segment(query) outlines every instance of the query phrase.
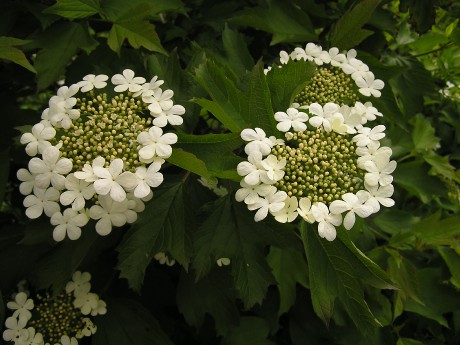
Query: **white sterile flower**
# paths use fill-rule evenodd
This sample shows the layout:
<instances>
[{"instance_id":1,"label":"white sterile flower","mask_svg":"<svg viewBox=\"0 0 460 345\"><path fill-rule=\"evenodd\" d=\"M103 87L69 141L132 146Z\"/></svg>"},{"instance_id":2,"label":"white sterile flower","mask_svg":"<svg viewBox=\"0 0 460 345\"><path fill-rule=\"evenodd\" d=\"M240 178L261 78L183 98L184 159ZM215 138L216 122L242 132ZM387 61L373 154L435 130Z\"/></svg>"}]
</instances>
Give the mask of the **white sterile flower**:
<instances>
[{"instance_id":1,"label":"white sterile flower","mask_svg":"<svg viewBox=\"0 0 460 345\"><path fill-rule=\"evenodd\" d=\"M98 302L97 307L92 310L91 313L92 316L103 315L105 315L107 312L107 306L105 301L99 299Z\"/></svg>"},{"instance_id":2,"label":"white sterile flower","mask_svg":"<svg viewBox=\"0 0 460 345\"><path fill-rule=\"evenodd\" d=\"M7 307L12 310L14 310L12 316L16 318L21 316L26 318L28 321L32 316L32 315L30 311L34 309L34 303L32 299L28 299L27 294L23 292L18 292L15 297L15 300L7 303Z\"/></svg>"},{"instance_id":3,"label":"white sterile flower","mask_svg":"<svg viewBox=\"0 0 460 345\"><path fill-rule=\"evenodd\" d=\"M219 267L226 266L230 265L231 261L229 258L220 258L216 260L216 262Z\"/></svg>"},{"instance_id":4,"label":"white sterile flower","mask_svg":"<svg viewBox=\"0 0 460 345\"><path fill-rule=\"evenodd\" d=\"M151 95L152 96L155 90L159 89L160 87L164 82L163 80L158 80L158 76L154 76L149 83L146 83L142 85L142 89L134 93L133 92L133 97L138 97L136 96L142 95L143 101L147 103L149 103L143 99L146 97L147 101Z\"/></svg>"},{"instance_id":5,"label":"white sterile flower","mask_svg":"<svg viewBox=\"0 0 460 345\"><path fill-rule=\"evenodd\" d=\"M66 129L70 128L73 120L79 118L80 114L79 109L72 109L76 105L77 99L71 96L73 96L79 91L79 87L76 83L70 86L71 87L63 86L58 89L57 95L50 98L49 103L49 112L45 115L47 120L54 126L59 127ZM43 113L42 116L43 119Z\"/></svg>"},{"instance_id":6,"label":"white sterile flower","mask_svg":"<svg viewBox=\"0 0 460 345\"><path fill-rule=\"evenodd\" d=\"M42 159L34 157L30 160L28 166L31 173L36 175L35 180L35 185L39 188L48 188L51 183L54 188L61 190L64 188L66 178L62 175L68 174L72 168L72 162L66 158L60 158L60 152L58 148L52 146L47 148L46 148L42 154Z\"/></svg>"},{"instance_id":7,"label":"white sterile flower","mask_svg":"<svg viewBox=\"0 0 460 345\"><path fill-rule=\"evenodd\" d=\"M80 81L77 85L81 88L80 91L83 92L87 92L93 89L94 88L99 89L103 88L107 85L106 81L110 78L106 75L102 75L104 74L99 75L89 74L89 75L84 76L82 81Z\"/></svg>"},{"instance_id":8,"label":"white sterile flower","mask_svg":"<svg viewBox=\"0 0 460 345\"><path fill-rule=\"evenodd\" d=\"M322 50L321 46L319 46L313 43L308 43L305 48L305 52L307 59L307 60L312 61L314 60L316 64L321 65L323 64L323 61L319 58L322 52Z\"/></svg>"},{"instance_id":9,"label":"white sterile flower","mask_svg":"<svg viewBox=\"0 0 460 345\"><path fill-rule=\"evenodd\" d=\"M360 102L356 102L353 108L352 108L354 113L358 114L361 118L361 124L364 124L368 122L366 121L371 121L375 120L377 116L382 116L382 113L378 112L378 110L374 107L373 107L371 102L362 103Z\"/></svg>"},{"instance_id":10,"label":"white sterile flower","mask_svg":"<svg viewBox=\"0 0 460 345\"><path fill-rule=\"evenodd\" d=\"M147 97L143 97L143 101L149 104L148 108L152 114L159 114L163 111L168 110L173 106L173 102L171 99L175 93L171 90L167 90L163 91L159 88L154 90L152 95Z\"/></svg>"},{"instance_id":11,"label":"white sterile flower","mask_svg":"<svg viewBox=\"0 0 460 345\"><path fill-rule=\"evenodd\" d=\"M380 209L380 204L386 207L392 207L395 203L391 197L394 192L394 188L392 184L384 186L370 186L365 182L365 187L368 192L366 196L369 197L365 200L365 204L371 207L374 213L378 212ZM366 191L358 191L357 193L358 197L363 197L362 193L366 193Z\"/></svg>"},{"instance_id":12,"label":"white sterile flower","mask_svg":"<svg viewBox=\"0 0 460 345\"><path fill-rule=\"evenodd\" d=\"M329 49L330 64L333 66L338 67L340 67L342 64L347 62L347 59L345 55L339 52L339 49L335 47Z\"/></svg>"},{"instance_id":13,"label":"white sterile flower","mask_svg":"<svg viewBox=\"0 0 460 345\"><path fill-rule=\"evenodd\" d=\"M280 51L279 56L280 54L280 63L282 64L286 64L288 63L290 59L289 54L285 51Z\"/></svg>"},{"instance_id":14,"label":"white sterile flower","mask_svg":"<svg viewBox=\"0 0 460 345\"><path fill-rule=\"evenodd\" d=\"M84 315L88 315L90 314L92 310L96 309L98 305L99 298L97 294L88 292L89 293L78 292L74 292L75 298L73 302L74 307L80 309L82 314Z\"/></svg>"},{"instance_id":15,"label":"white sterile flower","mask_svg":"<svg viewBox=\"0 0 460 345\"><path fill-rule=\"evenodd\" d=\"M28 319L20 315L19 318L13 317L8 317L5 322L6 329L3 333L3 339L6 341L12 341L16 344L20 344L26 341L29 335L28 331L29 330L25 329Z\"/></svg>"},{"instance_id":16,"label":"white sterile flower","mask_svg":"<svg viewBox=\"0 0 460 345\"><path fill-rule=\"evenodd\" d=\"M85 272L75 271L72 276L72 280L67 283L65 288L66 292L67 293L74 292L74 294L77 293L87 293L90 291L91 287L90 281L91 279L91 274L87 272Z\"/></svg>"},{"instance_id":17,"label":"white sterile flower","mask_svg":"<svg viewBox=\"0 0 460 345\"><path fill-rule=\"evenodd\" d=\"M170 259L164 252L160 252L156 254L155 253L154 257L159 263L163 265L165 264L168 266L172 266L175 264L175 260L174 259Z\"/></svg>"},{"instance_id":18,"label":"white sterile flower","mask_svg":"<svg viewBox=\"0 0 460 345\"><path fill-rule=\"evenodd\" d=\"M156 126L152 126L148 132L142 132L138 135L137 140L143 147L139 151L139 156L141 160L146 162L150 162L156 157L164 158L168 158L172 155L172 150L171 145L177 142L177 135L173 133L165 133L164 135L162 129Z\"/></svg>"},{"instance_id":19,"label":"white sterile flower","mask_svg":"<svg viewBox=\"0 0 460 345\"><path fill-rule=\"evenodd\" d=\"M170 109L164 110L158 114L154 113L150 113L154 118L152 124L159 127L165 127L168 123L174 126L181 125L183 122L182 114L183 116L185 113L185 108L180 105L173 105Z\"/></svg>"},{"instance_id":20,"label":"white sterile flower","mask_svg":"<svg viewBox=\"0 0 460 345\"><path fill-rule=\"evenodd\" d=\"M27 169L22 168L18 170L17 175L18 180L22 182L19 187L20 193L23 195L28 195L33 192L32 191L35 186L35 175L30 173Z\"/></svg>"},{"instance_id":21,"label":"white sterile flower","mask_svg":"<svg viewBox=\"0 0 460 345\"><path fill-rule=\"evenodd\" d=\"M346 193L342 196L342 200L335 200L330 204L329 208L332 214L341 214L348 211L343 220L343 224L346 230L350 230L353 226L355 222L355 214L362 218L366 218L373 213L372 207L365 205L364 202L359 199L358 196L352 193Z\"/></svg>"},{"instance_id":22,"label":"white sterile flower","mask_svg":"<svg viewBox=\"0 0 460 345\"><path fill-rule=\"evenodd\" d=\"M26 196L23 202L23 204L26 208L25 214L31 219L35 219L41 216L43 212L50 218L54 213L59 212L60 208L57 202L59 198L59 191L52 187L46 189L34 188L34 194Z\"/></svg>"},{"instance_id":23,"label":"white sterile flower","mask_svg":"<svg viewBox=\"0 0 460 345\"><path fill-rule=\"evenodd\" d=\"M374 159L373 161L365 161L364 166L367 172L364 177L365 177L365 182L370 186L377 186L377 184L384 186L391 184L393 180L393 176L391 174L395 170L397 165L396 161L389 161L389 158L381 154L378 159Z\"/></svg>"},{"instance_id":24,"label":"white sterile flower","mask_svg":"<svg viewBox=\"0 0 460 345\"><path fill-rule=\"evenodd\" d=\"M69 336L65 335L64 334L61 338L61 345L78 345L78 342L76 338L74 337L69 338Z\"/></svg>"},{"instance_id":25,"label":"white sterile flower","mask_svg":"<svg viewBox=\"0 0 460 345\"><path fill-rule=\"evenodd\" d=\"M78 331L75 336L78 339L80 339L86 336L87 337L89 337L94 334L97 330L97 326L93 324L93 322L88 318L83 318L83 320L82 320L85 324L84 328Z\"/></svg>"},{"instance_id":26,"label":"white sterile flower","mask_svg":"<svg viewBox=\"0 0 460 345\"><path fill-rule=\"evenodd\" d=\"M47 148L51 146L51 143L47 140L50 140L56 136L56 130L52 127L45 127L45 125L41 123L36 123L32 128L32 133L25 133L22 135L20 141L22 145L27 144L25 149L26 153L30 156L36 156L38 152L41 154Z\"/></svg>"},{"instance_id":27,"label":"white sterile flower","mask_svg":"<svg viewBox=\"0 0 460 345\"><path fill-rule=\"evenodd\" d=\"M374 141L378 141L384 137L385 137L385 126L383 125L379 125L372 128L364 127L358 129L358 134L355 135L352 139L352 141L356 143L357 146L365 146L369 144Z\"/></svg>"},{"instance_id":28,"label":"white sterile flower","mask_svg":"<svg viewBox=\"0 0 460 345\"><path fill-rule=\"evenodd\" d=\"M359 156L357 161L358 165L361 169L365 169L364 165L366 161L371 161L383 159L389 159L392 154L391 148L387 147L380 147L380 141L374 141L365 146L357 147L355 153Z\"/></svg>"},{"instance_id":29,"label":"white sterile flower","mask_svg":"<svg viewBox=\"0 0 460 345\"><path fill-rule=\"evenodd\" d=\"M92 165L86 164L84 164L83 171L78 171L74 173L74 176L79 179L83 180L87 182L93 182L97 180L98 178L94 173L94 168L97 167L103 167L105 163L105 159L102 157L97 157L92 161Z\"/></svg>"},{"instance_id":30,"label":"white sterile flower","mask_svg":"<svg viewBox=\"0 0 460 345\"><path fill-rule=\"evenodd\" d=\"M356 132L356 128L361 127L361 124L362 120L360 115L353 111L353 109L346 105L341 106L341 107L339 111L341 115L342 115L344 120L344 125L348 126L347 133L350 134L355 134Z\"/></svg>"},{"instance_id":31,"label":"white sterile flower","mask_svg":"<svg viewBox=\"0 0 460 345\"><path fill-rule=\"evenodd\" d=\"M72 240L77 240L81 235L81 227L86 225L89 219L85 213L80 213L73 209L69 208L62 213L61 212L57 212L52 215L50 220L51 224L56 226L53 232L53 237L55 241L63 241L66 235Z\"/></svg>"},{"instance_id":32,"label":"white sterile flower","mask_svg":"<svg viewBox=\"0 0 460 345\"><path fill-rule=\"evenodd\" d=\"M128 220L126 214L127 211L131 211L135 213L134 211L128 209L128 200L126 199L121 202L114 201L111 197L107 196L100 196L98 200L99 200L99 205L93 205L90 209L90 217L93 219L98 220L95 227L96 228L96 232L102 236L108 235L112 230L112 226L120 227L126 224Z\"/></svg>"},{"instance_id":33,"label":"white sterile flower","mask_svg":"<svg viewBox=\"0 0 460 345\"><path fill-rule=\"evenodd\" d=\"M284 144L284 140L279 138L274 137L276 136L271 136L267 139L269 139L271 143L271 147L278 145L282 145Z\"/></svg>"},{"instance_id":34,"label":"white sterile flower","mask_svg":"<svg viewBox=\"0 0 460 345\"><path fill-rule=\"evenodd\" d=\"M118 85L114 89L115 92L123 92L127 90L131 92L136 92L142 90L142 85L146 82L145 78L141 77L134 77L135 73L130 69L126 69L120 74L116 74L111 78L111 82L115 85Z\"/></svg>"},{"instance_id":35,"label":"white sterile flower","mask_svg":"<svg viewBox=\"0 0 460 345\"><path fill-rule=\"evenodd\" d=\"M93 169L95 174L99 179L94 182L94 190L100 195L105 195L109 194L112 199L119 202L125 200L126 196L125 188L129 190L133 189L137 184L137 180L134 174L128 171L122 172L124 164L122 159L118 158L110 162L109 168L105 168L97 166Z\"/></svg>"},{"instance_id":36,"label":"white sterile flower","mask_svg":"<svg viewBox=\"0 0 460 345\"><path fill-rule=\"evenodd\" d=\"M286 198L284 203L285 203L284 207L280 210L276 212L272 212L272 214L278 222L282 223L291 222L295 220L297 218L298 214L298 202L297 197L293 196L292 197L288 197Z\"/></svg>"},{"instance_id":37,"label":"white sterile flower","mask_svg":"<svg viewBox=\"0 0 460 345\"><path fill-rule=\"evenodd\" d=\"M287 159L283 158L280 160L274 155L271 154L263 160L261 162L262 167L266 170L266 173L269 180L273 183L274 183L282 179L285 173L284 169L286 165L286 160Z\"/></svg>"},{"instance_id":38,"label":"white sterile flower","mask_svg":"<svg viewBox=\"0 0 460 345\"><path fill-rule=\"evenodd\" d=\"M134 196L137 198L142 198L147 196L150 192L152 187L158 187L163 181L163 175L159 171L161 167L161 163L157 163L153 162L155 163L150 164L148 168L144 166L140 166L136 169L135 176L138 180L137 185L134 190Z\"/></svg>"},{"instance_id":39,"label":"white sterile flower","mask_svg":"<svg viewBox=\"0 0 460 345\"><path fill-rule=\"evenodd\" d=\"M134 191L127 193L128 204L128 208L133 211L137 213L144 211L145 207L144 201L146 201L145 199L153 195L152 191L150 191L149 195L146 197L141 199L137 198L134 195Z\"/></svg>"},{"instance_id":40,"label":"white sterile flower","mask_svg":"<svg viewBox=\"0 0 460 345\"><path fill-rule=\"evenodd\" d=\"M85 181L77 179L74 174L70 174L66 177L65 186L65 190L60 196L60 203L65 206L72 204L72 210L79 211L85 207L85 199L88 200L92 198L95 194L95 190L93 184Z\"/></svg>"},{"instance_id":41,"label":"white sterile flower","mask_svg":"<svg viewBox=\"0 0 460 345\"><path fill-rule=\"evenodd\" d=\"M330 120L334 115L338 113L340 109L339 105L332 103L325 103L324 107L317 103L314 103L309 106L309 112L315 116L310 117L309 122L312 126L317 127L323 126L323 127L326 132L330 132L332 130L332 126Z\"/></svg>"},{"instance_id":42,"label":"white sterile flower","mask_svg":"<svg viewBox=\"0 0 460 345\"><path fill-rule=\"evenodd\" d=\"M311 210L312 214L314 218L318 223L318 232L321 238L325 238L329 241L333 241L336 237L336 231L335 226L339 226L342 221L342 217L338 214L334 214L330 213L329 209L323 202L319 202L312 205Z\"/></svg>"},{"instance_id":43,"label":"white sterile flower","mask_svg":"<svg viewBox=\"0 0 460 345\"><path fill-rule=\"evenodd\" d=\"M270 194L274 194L277 188L271 185L263 184L251 185L247 184L244 180L241 179L240 186L244 188L238 189L235 195L235 199L240 202L243 201L247 204L253 204L257 202L261 198L259 197L264 197Z\"/></svg>"},{"instance_id":44,"label":"white sterile flower","mask_svg":"<svg viewBox=\"0 0 460 345\"><path fill-rule=\"evenodd\" d=\"M240 176L244 176L244 181L249 185L256 185L260 183L272 184L271 180L267 177L267 172L262 164L262 153L259 151L255 151L248 155L248 161L240 162L237 166L237 172Z\"/></svg>"},{"instance_id":45,"label":"white sterile flower","mask_svg":"<svg viewBox=\"0 0 460 345\"><path fill-rule=\"evenodd\" d=\"M312 224L313 223L315 222L315 219L311 211L311 206L312 206L311 202L309 198L303 197L305 198L301 198L299 202L299 206L297 210L298 214L306 221Z\"/></svg>"},{"instance_id":46,"label":"white sterile flower","mask_svg":"<svg viewBox=\"0 0 460 345\"><path fill-rule=\"evenodd\" d=\"M331 126L331 130L339 134L344 134L348 132L350 127L348 126L344 123L344 117L339 113L334 114L329 120Z\"/></svg>"},{"instance_id":47,"label":"white sterile flower","mask_svg":"<svg viewBox=\"0 0 460 345\"><path fill-rule=\"evenodd\" d=\"M260 128L255 128L255 130L251 129L244 129L241 133L241 138L244 140L249 142L245 147L245 151L248 155L253 152L257 151L262 153L262 155L268 155L271 151L272 146L273 148L273 143L270 139L266 137L266 133Z\"/></svg>"},{"instance_id":48,"label":"white sterile flower","mask_svg":"<svg viewBox=\"0 0 460 345\"><path fill-rule=\"evenodd\" d=\"M294 131L298 132L299 131L305 131L307 127L305 123L308 121L308 114L301 112L294 108L290 108L285 112L276 112L274 116L277 121L279 122L276 127L279 131L284 132L288 132L292 126Z\"/></svg>"},{"instance_id":49,"label":"white sterile flower","mask_svg":"<svg viewBox=\"0 0 460 345\"><path fill-rule=\"evenodd\" d=\"M284 201L286 200L287 196L286 192L282 191L277 191L276 193L270 194L263 198L260 198L256 203L247 205L249 210L254 210L258 209L253 219L257 222L262 220L267 217L269 210L271 214L281 210L285 206Z\"/></svg>"},{"instance_id":50,"label":"white sterile flower","mask_svg":"<svg viewBox=\"0 0 460 345\"><path fill-rule=\"evenodd\" d=\"M37 334L35 328L31 327L29 327L28 329L27 327L28 335L27 339L23 342L22 341L21 345L44 345L43 335L37 331Z\"/></svg>"},{"instance_id":51,"label":"white sterile flower","mask_svg":"<svg viewBox=\"0 0 460 345\"><path fill-rule=\"evenodd\" d=\"M375 79L375 75L371 72L365 72L360 76L355 79L355 83L359 88L359 92L365 96L369 96L380 97L381 93L379 90L383 89L384 85L383 81L379 79Z\"/></svg>"}]
</instances>

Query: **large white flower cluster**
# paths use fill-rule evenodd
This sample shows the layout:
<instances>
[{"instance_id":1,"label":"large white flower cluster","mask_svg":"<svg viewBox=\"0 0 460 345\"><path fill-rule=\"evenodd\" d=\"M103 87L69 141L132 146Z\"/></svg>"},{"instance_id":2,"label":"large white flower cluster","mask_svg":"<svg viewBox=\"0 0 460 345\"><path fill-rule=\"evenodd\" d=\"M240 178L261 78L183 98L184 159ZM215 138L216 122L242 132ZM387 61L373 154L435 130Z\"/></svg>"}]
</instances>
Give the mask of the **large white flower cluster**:
<instances>
[{"instance_id":1,"label":"large white flower cluster","mask_svg":"<svg viewBox=\"0 0 460 345\"><path fill-rule=\"evenodd\" d=\"M14 313L5 320L5 330L3 334L3 339L16 345L78 345L78 339L91 336L96 332L97 328L91 320L91 316L103 315L107 313L106 303L96 294L91 292L90 274L86 272L82 273L78 271L73 274L72 280L66 284L66 292L54 297L48 295L37 295L36 299L29 298L25 292L18 292L13 301L8 302L6 307Z\"/></svg>"},{"instance_id":2,"label":"large white flower cluster","mask_svg":"<svg viewBox=\"0 0 460 345\"><path fill-rule=\"evenodd\" d=\"M173 91L159 88L164 82L156 76L148 83L143 77L135 77L133 70L125 69L122 74L116 74L110 79L115 88L107 88L108 75L87 75L79 82L68 87L63 85L49 101L49 107L43 111L41 121L33 126L31 132L23 134L20 140L30 158L28 169L20 169L16 175L20 181L20 192L25 195L24 204L27 216L32 219L40 217L43 213L51 219L51 224L55 226L53 237L57 242L67 237L74 241L81 236L81 228L92 219L96 221L95 230L101 235L108 235L114 226L119 227L135 221L138 213L144 209L144 202L151 198L151 189L159 186L163 180L161 166L172 153L171 145L178 141L175 133L163 133L163 127L169 125L179 125L183 123L184 107L173 103Z\"/></svg>"},{"instance_id":3,"label":"large white flower cluster","mask_svg":"<svg viewBox=\"0 0 460 345\"><path fill-rule=\"evenodd\" d=\"M385 137L385 125L371 127L368 123L383 115L370 103L357 101L350 105L328 102L322 105L316 102L306 105L293 104L285 111L276 112L274 115L280 135L284 134L284 140L267 136L262 128L244 129L241 134L241 138L246 141L245 152L248 156L247 160L238 164L237 171L242 178L240 184L241 188L236 192L236 201L245 202L249 210L257 210L254 219L259 222L270 213L279 223L292 222L299 216L309 223L318 223L318 231L320 236L330 241L336 239L336 227L342 224L348 230L353 227L357 216L364 218L380 210L380 205L387 207L394 205L393 196L392 175L397 163L391 160L392 149L381 145L380 140ZM296 59L312 60L319 65L326 63L332 63L355 74L355 82L365 73L369 73L368 68L356 59L356 52L350 50L347 55L338 53L336 47L327 52L317 46L309 43L305 49L298 48L291 54L281 53L281 61L285 63L289 58ZM373 90L368 92L361 87L360 92L367 96L371 94L378 97L383 83L379 81L372 86Z\"/></svg>"}]
</instances>

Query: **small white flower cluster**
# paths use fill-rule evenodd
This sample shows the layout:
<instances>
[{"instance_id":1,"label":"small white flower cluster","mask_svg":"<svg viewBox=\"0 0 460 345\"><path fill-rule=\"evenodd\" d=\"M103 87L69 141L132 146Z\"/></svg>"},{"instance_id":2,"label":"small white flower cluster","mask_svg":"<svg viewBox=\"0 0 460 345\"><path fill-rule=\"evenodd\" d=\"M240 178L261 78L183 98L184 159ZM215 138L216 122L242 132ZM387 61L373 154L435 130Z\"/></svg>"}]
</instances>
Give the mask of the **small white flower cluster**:
<instances>
[{"instance_id":1,"label":"small white flower cluster","mask_svg":"<svg viewBox=\"0 0 460 345\"><path fill-rule=\"evenodd\" d=\"M278 222L292 222L299 216L309 223L317 222L319 235L332 242L336 237L336 227L342 224L348 231L355 224L356 216L364 218L380 210L380 205L387 207L395 205L391 197L394 190L392 173L396 167L396 162L390 160L392 150L388 147L381 147L380 140L385 137L385 125L370 127L365 125L383 115L369 102L362 103L356 100L353 106L341 105L331 102L323 104L315 103L301 106L295 102L286 112L282 111L273 114L278 123L276 127L285 136L285 141L274 137L267 137L262 128L244 129L241 133L241 138L247 142L245 149L248 159L238 164L237 171L242 178L235 196L237 201L245 202L249 210L257 210L254 219L259 222L271 213ZM280 52L282 64L287 63L288 59L313 61L319 65L329 63L351 74L363 95L379 97L383 82L374 80L374 76L362 62L356 59L356 53L353 49L346 55L339 53L336 47L324 52L319 46L309 43L305 49L299 48L289 55L285 52ZM362 84L360 79L374 82Z\"/></svg>"},{"instance_id":2,"label":"small white flower cluster","mask_svg":"<svg viewBox=\"0 0 460 345\"><path fill-rule=\"evenodd\" d=\"M113 226L119 227L137 220L137 213L143 211L145 202L152 197L151 188L158 187L163 181L163 175L159 172L163 163L172 155L171 145L178 141L175 133L163 133L162 126L182 124L185 107L172 103L173 91L159 88L164 82L156 76L148 83L143 77L135 77L133 70L125 69L122 74L114 75L111 80L117 95L110 99L104 91L109 77L105 75L86 75L81 82L69 86L62 86L49 101L49 107L43 111L41 122L33 126L31 132L23 134L20 141L26 145L25 151L31 158L27 169L20 169L16 175L20 181L20 192L25 195L24 204L27 216L32 219L39 218L44 212L51 220L51 224L55 226L53 237L56 241L62 241L66 236L75 241L81 236L81 229L91 219L96 220L96 231L103 236L111 232Z\"/></svg>"},{"instance_id":3,"label":"small white flower cluster","mask_svg":"<svg viewBox=\"0 0 460 345\"><path fill-rule=\"evenodd\" d=\"M345 74L350 75L355 82L361 94L365 96L381 97L381 90L384 86L384 82L379 79L375 79L374 75L366 64L360 60L356 58L357 54L356 50L351 49L345 54L340 52L338 48L334 47L328 50L323 50L322 47L313 43L308 43L305 48L298 47L289 54L285 51L280 51L280 60L281 64L287 64L289 60L299 61L297 60L311 61L320 66L329 64L342 70ZM271 69L270 67L265 70L266 75Z\"/></svg>"},{"instance_id":4,"label":"small white flower cluster","mask_svg":"<svg viewBox=\"0 0 460 345\"><path fill-rule=\"evenodd\" d=\"M3 333L3 339L17 345L78 345L78 339L90 336L96 332L97 328L88 316L104 315L107 311L105 302L99 298L97 294L89 292L91 288L90 281L91 275L86 272L82 273L77 271L73 274L72 281L68 282L66 288L66 294L57 297L57 299L51 301L49 297L44 305L40 305L40 301L44 298L39 298L38 306L25 292L18 292L13 301L7 302L7 308L13 311L12 316L8 317L5 322L6 329ZM82 328L76 329L64 329L59 318L63 316L67 318L67 325L76 324L80 324ZM50 317L53 310L49 309L53 304L61 314ZM62 334L58 335L54 334L56 329L62 330ZM82 315L74 315L74 310L79 310ZM50 324L50 320L54 320L55 324ZM57 343L55 337L59 338ZM50 336L55 338L49 339ZM69 299L71 303L69 306Z\"/></svg>"}]
</instances>

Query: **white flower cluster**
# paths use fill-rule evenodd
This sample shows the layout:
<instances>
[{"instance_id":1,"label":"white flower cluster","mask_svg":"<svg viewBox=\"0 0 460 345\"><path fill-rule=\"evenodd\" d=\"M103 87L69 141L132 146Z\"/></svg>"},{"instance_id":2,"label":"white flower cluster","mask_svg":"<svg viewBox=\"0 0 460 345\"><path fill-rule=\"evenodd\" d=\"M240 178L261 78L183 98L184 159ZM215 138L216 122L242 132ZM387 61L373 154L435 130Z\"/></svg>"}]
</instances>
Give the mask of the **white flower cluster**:
<instances>
[{"instance_id":1,"label":"white flower cluster","mask_svg":"<svg viewBox=\"0 0 460 345\"><path fill-rule=\"evenodd\" d=\"M238 164L237 171L242 178L239 189L235 196L237 201L245 202L249 210L257 210L254 219L259 222L271 213L278 222L292 222L299 216L309 223L318 223L318 231L320 236L330 241L336 238L336 227L342 225L348 230L353 227L357 216L364 218L380 210L380 205L390 207L395 204L391 198L394 190L392 173L396 167L396 162L391 160L392 148L381 146L380 140L385 137L385 125L379 125L372 127L367 126L369 122L383 115L369 102L362 103L358 101L351 106L329 102L325 104L314 103L301 106L295 102L287 111L275 112L274 117L278 123L276 127L285 136L285 141L274 137L267 137L262 128L244 129L241 134L241 138L246 141L245 152L248 156L247 160ZM310 60L319 65L330 63L343 69L347 74L351 74L363 95L379 97L383 82L374 80L374 76L362 62L356 59L356 53L353 49L346 55L339 53L336 47L324 52L319 46L309 43L305 49L298 48L290 55L281 51L281 62L286 63L290 58L296 60ZM360 80L367 80L365 85Z\"/></svg>"},{"instance_id":2,"label":"white flower cluster","mask_svg":"<svg viewBox=\"0 0 460 345\"><path fill-rule=\"evenodd\" d=\"M356 50L351 49L345 54L340 52L338 48L334 47L328 50L323 50L322 47L313 43L308 43L305 48L298 47L289 54L285 51L280 51L280 60L281 64L287 64L289 60L301 60L314 62L316 65L321 66L329 64L342 70L345 74L350 75L356 84L361 94L365 96L381 97L381 90L384 86L384 82L379 79L375 79L374 75L366 64L360 60L356 58L357 54ZM265 73L267 74L271 68L266 68Z\"/></svg>"},{"instance_id":3,"label":"white flower cluster","mask_svg":"<svg viewBox=\"0 0 460 345\"><path fill-rule=\"evenodd\" d=\"M125 69L122 74L116 74L111 79L116 95L109 99L105 90L109 77L105 75L87 75L79 82L68 87L63 85L49 101L49 107L43 111L41 122L33 126L31 132L23 134L20 141L26 145L25 151L31 158L27 169L20 169L16 175L20 181L20 192L25 195L24 204L27 216L32 219L40 217L43 213L51 219L51 224L55 226L53 237L56 241L61 241L66 237L76 241L81 235L81 229L91 219L96 220L96 231L101 235L108 235L114 226L119 227L137 220L137 213L143 211L145 202L151 198L151 189L159 186L164 178L160 172L161 166L172 153L171 145L178 141L175 133L163 133L162 126L182 124L185 107L173 103L173 91L159 88L164 82L156 76L148 83L143 77L135 77L133 70Z\"/></svg>"},{"instance_id":4,"label":"white flower cluster","mask_svg":"<svg viewBox=\"0 0 460 345\"><path fill-rule=\"evenodd\" d=\"M105 302L95 293L91 293L90 274L86 272L82 273L77 271L73 274L72 281L68 282L66 288L66 294L61 295L54 299L47 297L46 303L40 304L43 299L38 298L38 304L24 292L17 293L13 301L7 302L7 308L14 312L12 316L8 317L5 322L6 329L3 333L3 339L16 345L78 345L78 339L91 336L96 332L97 328L88 316L104 315L107 311ZM78 324L82 327L76 329L67 329L63 327L64 321L60 317L67 317L66 326ZM63 333L56 336L55 332L58 328ZM74 314L76 310L80 311L81 315ZM52 314L58 310L60 314L56 315ZM52 305L56 306L55 310L50 309ZM57 343L55 337L59 338ZM54 324L49 320L54 320Z\"/></svg>"}]
</instances>

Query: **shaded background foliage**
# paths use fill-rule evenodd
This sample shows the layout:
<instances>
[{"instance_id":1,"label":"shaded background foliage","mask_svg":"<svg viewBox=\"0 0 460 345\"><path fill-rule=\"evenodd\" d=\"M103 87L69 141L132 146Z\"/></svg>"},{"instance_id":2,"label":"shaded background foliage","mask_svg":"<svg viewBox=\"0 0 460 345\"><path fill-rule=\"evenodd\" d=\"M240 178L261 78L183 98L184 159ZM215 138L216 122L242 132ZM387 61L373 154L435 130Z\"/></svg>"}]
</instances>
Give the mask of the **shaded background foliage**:
<instances>
[{"instance_id":1,"label":"shaded background foliage","mask_svg":"<svg viewBox=\"0 0 460 345\"><path fill-rule=\"evenodd\" d=\"M91 344L335 344L457 344L460 340L460 223L459 218L460 54L459 3L446 0L427 1L411 0L389 1L239 0L220 2L205 0L61 0L55 1L7 0L0 5L0 51L2 123L0 130L0 196L3 201L0 214L0 320L3 326L4 304L20 280L27 279L35 287L59 291L77 268L92 272L95 288L108 303L108 315L96 318L98 330ZM269 220L255 224L250 213L232 197L240 179L235 171L242 144L239 134L242 128L258 126L270 132L273 128L272 112L287 108L292 96L311 74L310 68L292 64L265 79L262 68L275 62L281 48L288 51L311 40L325 47L358 48L359 56L387 86L375 105L384 115L388 142L398 163L395 175L395 206L356 224L350 233L338 228L338 239L330 244L319 238L313 228L297 228ZM87 228L80 240L53 243L51 226L44 220L29 221L24 214L15 172L29 160L18 143L19 131L37 122L48 100L63 79L68 86L90 73L117 74L128 67L145 76L158 75L175 93L175 101L187 110L166 174L166 181L135 224L114 231L103 239ZM216 179L231 192L219 198L196 181L199 176ZM167 268L152 259L157 252L168 252L179 264ZM220 268L215 263L219 257L232 257L232 265Z\"/></svg>"}]
</instances>

